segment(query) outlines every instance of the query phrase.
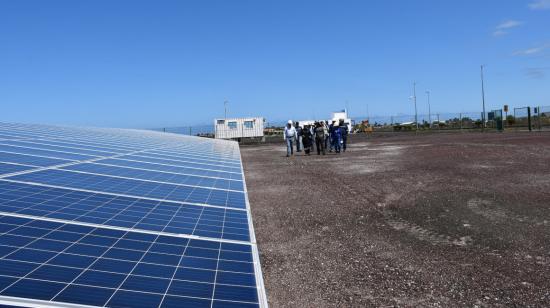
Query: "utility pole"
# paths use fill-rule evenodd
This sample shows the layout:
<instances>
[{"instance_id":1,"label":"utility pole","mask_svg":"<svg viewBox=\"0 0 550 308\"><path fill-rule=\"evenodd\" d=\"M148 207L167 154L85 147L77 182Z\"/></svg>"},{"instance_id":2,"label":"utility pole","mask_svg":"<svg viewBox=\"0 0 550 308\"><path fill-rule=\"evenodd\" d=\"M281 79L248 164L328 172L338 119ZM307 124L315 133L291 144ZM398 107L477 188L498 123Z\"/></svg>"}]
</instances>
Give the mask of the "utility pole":
<instances>
[{"instance_id":1,"label":"utility pole","mask_svg":"<svg viewBox=\"0 0 550 308\"><path fill-rule=\"evenodd\" d=\"M417 132L419 127L418 124L417 105L416 96L416 82L413 82L413 97L415 108L415 118L416 126L416 130Z\"/></svg>"},{"instance_id":2,"label":"utility pole","mask_svg":"<svg viewBox=\"0 0 550 308\"><path fill-rule=\"evenodd\" d=\"M432 126L431 115L430 98L430 91L428 90L426 90L428 104L429 120L429 128L433 127Z\"/></svg>"},{"instance_id":3,"label":"utility pole","mask_svg":"<svg viewBox=\"0 0 550 308\"><path fill-rule=\"evenodd\" d=\"M483 107L482 122L482 129L484 132L486 124L485 118L486 116L485 105L485 99L484 88L484 84L483 65L481 65L481 77L482 95L482 103Z\"/></svg>"},{"instance_id":4,"label":"utility pole","mask_svg":"<svg viewBox=\"0 0 550 308\"><path fill-rule=\"evenodd\" d=\"M227 107L228 101L226 100L224 100L224 120L228 119L227 118Z\"/></svg>"}]
</instances>

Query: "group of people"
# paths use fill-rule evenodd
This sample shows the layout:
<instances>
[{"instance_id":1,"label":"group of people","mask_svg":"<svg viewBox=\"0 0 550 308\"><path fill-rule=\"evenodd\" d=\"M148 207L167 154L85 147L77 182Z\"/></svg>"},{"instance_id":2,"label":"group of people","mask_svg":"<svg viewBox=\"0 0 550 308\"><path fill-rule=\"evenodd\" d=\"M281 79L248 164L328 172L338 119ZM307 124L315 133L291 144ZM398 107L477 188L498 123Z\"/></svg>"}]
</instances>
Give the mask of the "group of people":
<instances>
[{"instance_id":1,"label":"group of people","mask_svg":"<svg viewBox=\"0 0 550 308\"><path fill-rule=\"evenodd\" d=\"M289 119L284 131L284 140L286 141L287 149L287 157L294 155L294 145L296 148L296 152L301 152L303 147L304 154L309 155L314 151L314 144L318 155L324 154L325 156L327 148L330 152L340 153L341 151L345 152L347 147L347 140L349 132L348 127L343 120L337 121L333 121L329 125L328 121L317 121L312 125L305 125L301 127L299 122L294 123Z\"/></svg>"}]
</instances>

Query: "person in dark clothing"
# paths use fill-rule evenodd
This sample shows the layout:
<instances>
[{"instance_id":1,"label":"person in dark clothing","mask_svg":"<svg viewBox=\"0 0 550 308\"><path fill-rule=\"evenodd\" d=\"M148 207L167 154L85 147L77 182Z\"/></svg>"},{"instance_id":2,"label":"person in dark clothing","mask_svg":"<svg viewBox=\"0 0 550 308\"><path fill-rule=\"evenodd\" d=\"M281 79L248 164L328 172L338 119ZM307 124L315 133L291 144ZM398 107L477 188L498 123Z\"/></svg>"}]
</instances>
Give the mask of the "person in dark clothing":
<instances>
[{"instance_id":1,"label":"person in dark clothing","mask_svg":"<svg viewBox=\"0 0 550 308\"><path fill-rule=\"evenodd\" d=\"M310 154L311 149L313 140L312 139L313 135L312 137L311 131L309 125L306 125L302 131L302 142L304 149L305 154L309 156Z\"/></svg>"},{"instance_id":2,"label":"person in dark clothing","mask_svg":"<svg viewBox=\"0 0 550 308\"><path fill-rule=\"evenodd\" d=\"M329 148L330 138L329 125L328 121L323 121L325 122L322 122L324 130L325 130L325 142L324 144L325 150Z\"/></svg>"},{"instance_id":3,"label":"person in dark clothing","mask_svg":"<svg viewBox=\"0 0 550 308\"><path fill-rule=\"evenodd\" d=\"M331 132L332 145L334 148L336 153L340 153L341 147L341 131L339 125L339 123L335 123L333 126L332 133Z\"/></svg>"},{"instance_id":4,"label":"person in dark clothing","mask_svg":"<svg viewBox=\"0 0 550 308\"><path fill-rule=\"evenodd\" d=\"M296 134L297 132L296 141L296 152L301 152L302 144L303 129L299 126L299 122L296 122L295 124Z\"/></svg>"},{"instance_id":5,"label":"person in dark clothing","mask_svg":"<svg viewBox=\"0 0 550 308\"><path fill-rule=\"evenodd\" d=\"M314 125L310 125L309 127L312 138L311 145L311 152L315 151L314 150L315 144L315 127Z\"/></svg>"},{"instance_id":6,"label":"person in dark clothing","mask_svg":"<svg viewBox=\"0 0 550 308\"><path fill-rule=\"evenodd\" d=\"M328 128L329 134L329 152L333 152L332 151L334 147L333 132L334 134L335 124L336 124L335 121L332 121Z\"/></svg>"},{"instance_id":7,"label":"person in dark clothing","mask_svg":"<svg viewBox=\"0 0 550 308\"><path fill-rule=\"evenodd\" d=\"M325 155L325 153L326 155L324 143L325 145L325 129L321 123L317 122L315 124L315 141L318 155L322 154Z\"/></svg>"},{"instance_id":8,"label":"person in dark clothing","mask_svg":"<svg viewBox=\"0 0 550 308\"><path fill-rule=\"evenodd\" d=\"M341 133L342 148L343 152L346 152L347 145L348 131L348 127L344 122L343 120L340 120L340 124L339 125Z\"/></svg>"}]
</instances>

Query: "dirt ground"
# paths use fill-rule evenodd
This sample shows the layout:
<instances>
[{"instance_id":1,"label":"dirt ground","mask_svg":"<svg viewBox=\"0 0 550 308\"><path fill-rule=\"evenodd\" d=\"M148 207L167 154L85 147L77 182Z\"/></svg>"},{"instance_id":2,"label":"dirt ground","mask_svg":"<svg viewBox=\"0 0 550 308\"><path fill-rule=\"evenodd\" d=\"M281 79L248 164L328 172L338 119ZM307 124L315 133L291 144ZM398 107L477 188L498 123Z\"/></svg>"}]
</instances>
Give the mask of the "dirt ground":
<instances>
[{"instance_id":1,"label":"dirt ground","mask_svg":"<svg viewBox=\"0 0 550 308\"><path fill-rule=\"evenodd\" d=\"M242 147L243 161L269 304L273 307L321 307L420 306L441 307L550 306L550 133L456 133L423 135L399 134L369 139L362 136L352 136L348 150L345 154L306 157L302 154L287 159L284 144L276 144Z\"/></svg>"}]
</instances>

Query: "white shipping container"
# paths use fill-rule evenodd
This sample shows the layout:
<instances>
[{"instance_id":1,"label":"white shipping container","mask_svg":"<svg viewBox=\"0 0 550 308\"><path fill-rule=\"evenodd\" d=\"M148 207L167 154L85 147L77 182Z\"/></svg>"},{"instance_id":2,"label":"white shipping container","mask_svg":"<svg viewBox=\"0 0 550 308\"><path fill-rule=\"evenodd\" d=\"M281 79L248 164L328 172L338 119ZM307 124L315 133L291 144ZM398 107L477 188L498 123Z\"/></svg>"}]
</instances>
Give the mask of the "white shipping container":
<instances>
[{"instance_id":1,"label":"white shipping container","mask_svg":"<svg viewBox=\"0 0 550 308\"><path fill-rule=\"evenodd\" d=\"M245 138L264 137L264 127L265 119L261 117L254 117L252 118L241 118L215 119L214 125L215 127L215 139L232 139Z\"/></svg>"},{"instance_id":2,"label":"white shipping container","mask_svg":"<svg viewBox=\"0 0 550 308\"><path fill-rule=\"evenodd\" d=\"M343 120L345 124L348 128L348 132L352 133L353 126L354 124L352 119L348 117L347 109L345 109L339 112L333 112L332 114L332 118L333 119L329 120L329 124L333 122L332 121L338 122L341 120Z\"/></svg>"}]
</instances>

